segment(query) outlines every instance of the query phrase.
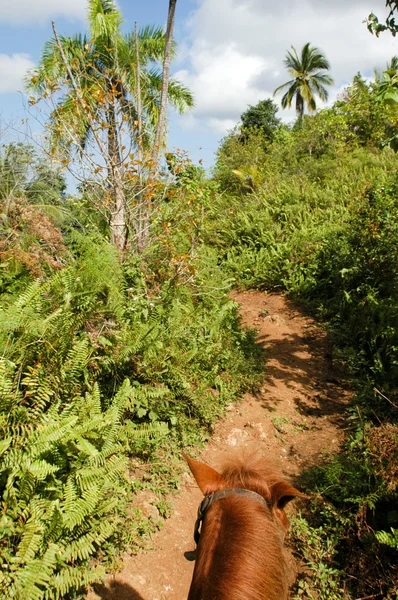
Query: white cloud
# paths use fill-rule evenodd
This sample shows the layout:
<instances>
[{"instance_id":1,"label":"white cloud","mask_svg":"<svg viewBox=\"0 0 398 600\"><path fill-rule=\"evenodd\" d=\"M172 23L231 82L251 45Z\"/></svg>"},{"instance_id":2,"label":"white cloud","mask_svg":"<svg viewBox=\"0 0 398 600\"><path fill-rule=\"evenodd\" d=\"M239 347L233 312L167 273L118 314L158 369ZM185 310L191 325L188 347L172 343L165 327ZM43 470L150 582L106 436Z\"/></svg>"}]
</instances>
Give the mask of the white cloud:
<instances>
[{"instance_id":1,"label":"white cloud","mask_svg":"<svg viewBox=\"0 0 398 600\"><path fill-rule=\"evenodd\" d=\"M200 131L201 127L200 119L196 118L191 112L178 117L179 124L184 131L191 133Z\"/></svg>"},{"instance_id":2,"label":"white cloud","mask_svg":"<svg viewBox=\"0 0 398 600\"><path fill-rule=\"evenodd\" d=\"M227 119L210 118L208 121L208 127L213 131L220 134L224 135L228 131L234 128L236 124L236 119Z\"/></svg>"},{"instance_id":3,"label":"white cloud","mask_svg":"<svg viewBox=\"0 0 398 600\"><path fill-rule=\"evenodd\" d=\"M225 131L225 127L238 122L241 113L251 104L272 96L274 89L289 78L283 62L287 50L293 45L299 50L307 42L320 48L331 63L331 73L336 83L330 90L330 98L335 99L337 95L359 70L364 74L371 74L373 68L383 68L386 63L397 51L394 38L387 33L377 38L369 33L363 21L373 8L373 0L289 0L277 3L272 0L199 0L199 5L188 24L191 42L188 54L189 66L175 75L194 92L196 107L192 116L217 133ZM293 113L280 112L285 120L291 120ZM382 18L385 12L382 5L377 14Z\"/></svg>"},{"instance_id":4,"label":"white cloud","mask_svg":"<svg viewBox=\"0 0 398 600\"><path fill-rule=\"evenodd\" d=\"M8 23L16 25L41 22L61 16L69 19L78 18L85 18L87 7L85 0L7 0L2 3L0 14L0 23Z\"/></svg>"},{"instance_id":5,"label":"white cloud","mask_svg":"<svg viewBox=\"0 0 398 600\"><path fill-rule=\"evenodd\" d=\"M28 70L33 68L35 66L28 54L14 54L10 55L4 54L0 54L0 94L11 92L22 91L24 87L23 82L23 78Z\"/></svg>"},{"instance_id":6,"label":"white cloud","mask_svg":"<svg viewBox=\"0 0 398 600\"><path fill-rule=\"evenodd\" d=\"M257 76L263 72L267 65L263 58L253 55L244 55L231 43L225 46L213 47L204 42L195 43L191 57L192 73L185 70L176 73L175 77L188 86L193 92L197 108L196 115L234 115L240 110L241 106L251 102L256 102L262 94L253 82Z\"/></svg>"}]
</instances>

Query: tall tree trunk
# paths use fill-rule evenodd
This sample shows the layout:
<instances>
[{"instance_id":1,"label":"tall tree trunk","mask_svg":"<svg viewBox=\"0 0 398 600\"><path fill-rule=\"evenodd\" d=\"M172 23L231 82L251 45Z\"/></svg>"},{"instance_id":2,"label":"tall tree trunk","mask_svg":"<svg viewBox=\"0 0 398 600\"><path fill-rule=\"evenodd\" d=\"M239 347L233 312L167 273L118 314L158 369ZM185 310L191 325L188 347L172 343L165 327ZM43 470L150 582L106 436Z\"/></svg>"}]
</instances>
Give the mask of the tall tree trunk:
<instances>
[{"instance_id":1,"label":"tall tree trunk","mask_svg":"<svg viewBox=\"0 0 398 600\"><path fill-rule=\"evenodd\" d=\"M156 172L158 164L161 145L163 140L165 125L168 91L170 68L172 49L173 34L175 11L177 0L169 0L169 5L166 35L165 52L164 56L163 69L162 85L159 118L156 131L155 142L152 154L152 159L153 165L151 169L152 175Z\"/></svg>"},{"instance_id":2,"label":"tall tree trunk","mask_svg":"<svg viewBox=\"0 0 398 600\"><path fill-rule=\"evenodd\" d=\"M140 254L144 248L146 235L145 228L145 214L146 212L144 195L142 191L143 187L142 170L143 162L142 117L141 81L140 83L141 74L139 50L138 25L136 21L135 24L135 40L136 62L136 95L137 117L137 149L138 163L138 182L139 190L137 198L137 225L136 229L137 235L137 249ZM150 202L150 198L145 201Z\"/></svg>"},{"instance_id":3,"label":"tall tree trunk","mask_svg":"<svg viewBox=\"0 0 398 600\"><path fill-rule=\"evenodd\" d=\"M153 182L158 169L160 151L164 136L168 94L168 90L173 37L174 20L176 4L177 0L169 0L168 18L167 22L165 48L162 78L162 84L159 115L154 144L151 157L151 164L147 184L147 191L142 202L143 211L142 220L142 227L140 239L140 250L142 251L146 246L148 242L150 224L152 208L151 183Z\"/></svg>"},{"instance_id":4,"label":"tall tree trunk","mask_svg":"<svg viewBox=\"0 0 398 600\"><path fill-rule=\"evenodd\" d=\"M110 223L112 243L121 251L125 248L127 236L126 235L125 208L125 197L123 187L122 167L119 149L118 135L117 128L115 98L110 103L108 109L108 152L110 165L108 169L108 174L110 193L112 202Z\"/></svg>"}]
</instances>

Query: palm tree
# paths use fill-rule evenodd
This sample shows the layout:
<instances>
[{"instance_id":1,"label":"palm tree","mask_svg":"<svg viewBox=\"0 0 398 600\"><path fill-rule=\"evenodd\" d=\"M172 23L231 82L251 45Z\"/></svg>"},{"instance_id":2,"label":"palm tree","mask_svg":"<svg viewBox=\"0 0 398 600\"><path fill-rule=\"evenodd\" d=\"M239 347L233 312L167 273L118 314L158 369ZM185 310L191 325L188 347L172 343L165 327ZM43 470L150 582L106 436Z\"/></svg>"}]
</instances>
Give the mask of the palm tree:
<instances>
[{"instance_id":1,"label":"palm tree","mask_svg":"<svg viewBox=\"0 0 398 600\"><path fill-rule=\"evenodd\" d=\"M106 164L111 199L110 222L113 241L118 248L123 248L126 238L124 213L126 201L123 195L123 168L125 157L122 150L126 143L124 130L127 125L132 143L137 142L136 55L136 37L134 32L123 36L121 31L122 17L112 0L88 0L89 36L79 34L72 37L58 36L54 27L54 38L46 42L38 68L31 75L26 87L44 97L49 94L62 94L51 114L49 125L54 145L62 147L67 156L76 146L83 152L89 142L94 139ZM162 28L148 26L140 30L138 36L138 47L143 126L143 141L148 144L153 138L160 111L160 92L162 85L162 72L159 66L163 59L165 48L165 35ZM193 99L189 90L177 81L172 79L168 91L168 100L180 113L193 105Z\"/></svg>"},{"instance_id":2,"label":"palm tree","mask_svg":"<svg viewBox=\"0 0 398 600\"><path fill-rule=\"evenodd\" d=\"M295 99L297 116L302 117L306 104L310 111L315 111L316 107L315 94L324 102L328 97L328 92L325 86L333 84L333 80L325 71L330 70L330 65L328 61L318 48L312 47L307 43L302 49L300 58L296 50L292 45L293 52L287 52L284 62L293 79L278 87L274 92L274 96L285 88L288 88L281 101L282 108L291 107L294 97Z\"/></svg>"},{"instance_id":3,"label":"palm tree","mask_svg":"<svg viewBox=\"0 0 398 600\"><path fill-rule=\"evenodd\" d=\"M113 0L88 0L89 36L78 34L72 37L59 37L65 56L73 74L79 81L84 98L90 107L90 112L101 111L103 98L111 89L119 101L126 118L133 124L136 118L136 108L133 98L136 89L135 52L135 32L123 36L120 29L122 22L121 14L114 6ZM160 92L162 84L162 70L155 65L163 61L166 37L161 27L147 26L139 31L139 53L141 72L141 89L147 132L153 130L157 123L160 104ZM45 90L52 89L63 80L68 89L52 116L55 123L73 117L73 108L76 103L75 92L70 84L66 67L62 58L57 40L53 38L46 42L38 68L33 71L27 83L27 89L42 94ZM192 93L179 82L172 79L168 91L169 101L180 113L193 105ZM82 145L89 134L89 125L86 120L80 121L73 126L80 126L82 133ZM174 43L173 52L174 57L176 48ZM104 78L106 85L104 90Z\"/></svg>"},{"instance_id":4,"label":"palm tree","mask_svg":"<svg viewBox=\"0 0 398 600\"><path fill-rule=\"evenodd\" d=\"M387 63L387 67L386 72L391 76L396 76L398 73L398 56L393 56L390 62L391 63Z\"/></svg>"}]
</instances>

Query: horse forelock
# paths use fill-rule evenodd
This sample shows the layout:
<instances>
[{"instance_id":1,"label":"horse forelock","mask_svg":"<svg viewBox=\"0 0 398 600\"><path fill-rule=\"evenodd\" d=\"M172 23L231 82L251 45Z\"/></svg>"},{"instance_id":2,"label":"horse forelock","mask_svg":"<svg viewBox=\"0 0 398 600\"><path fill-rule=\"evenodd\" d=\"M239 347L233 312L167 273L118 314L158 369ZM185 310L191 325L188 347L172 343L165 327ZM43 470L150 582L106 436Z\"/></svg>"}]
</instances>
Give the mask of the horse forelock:
<instances>
[{"instance_id":1,"label":"horse forelock","mask_svg":"<svg viewBox=\"0 0 398 600\"><path fill-rule=\"evenodd\" d=\"M225 463L222 472L222 476L227 487L238 487L250 490L260 494L272 508L275 501L273 491L276 485L282 481L287 481L287 478L278 471L273 464L266 460L255 455L255 454L236 459L232 459Z\"/></svg>"}]
</instances>

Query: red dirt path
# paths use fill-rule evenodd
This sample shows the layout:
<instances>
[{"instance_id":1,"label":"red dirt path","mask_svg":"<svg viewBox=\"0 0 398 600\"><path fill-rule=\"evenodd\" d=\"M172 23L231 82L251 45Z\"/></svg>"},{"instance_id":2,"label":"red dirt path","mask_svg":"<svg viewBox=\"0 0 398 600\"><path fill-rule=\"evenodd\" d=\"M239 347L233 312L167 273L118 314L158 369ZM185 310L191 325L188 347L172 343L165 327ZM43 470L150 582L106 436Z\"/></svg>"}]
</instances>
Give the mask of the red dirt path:
<instances>
[{"instance_id":1,"label":"red dirt path","mask_svg":"<svg viewBox=\"0 0 398 600\"><path fill-rule=\"evenodd\" d=\"M227 415L216 427L214 435L202 453L201 459L216 468L222 465L223 459L233 451L255 446L263 455L270 458L288 475L294 479L307 467L316 463L323 453L337 450L344 437L345 410L350 394L339 378L339 373L333 363L326 333L294 303L279 295L269 295L259 292L233 293L234 299L240 304L243 323L258 330L258 341L266 350L266 380L261 392L254 396L247 393L240 403L230 404ZM192 537L197 508L201 495L187 469L181 485L181 494L173 498L174 514L154 536L151 549L136 556L126 556L123 570L95 592L90 592L86 600L182 600L187 597L194 564L184 559L184 552L194 548Z\"/></svg>"}]
</instances>

